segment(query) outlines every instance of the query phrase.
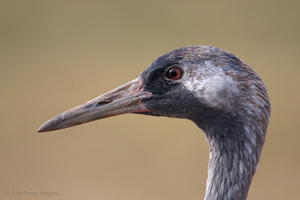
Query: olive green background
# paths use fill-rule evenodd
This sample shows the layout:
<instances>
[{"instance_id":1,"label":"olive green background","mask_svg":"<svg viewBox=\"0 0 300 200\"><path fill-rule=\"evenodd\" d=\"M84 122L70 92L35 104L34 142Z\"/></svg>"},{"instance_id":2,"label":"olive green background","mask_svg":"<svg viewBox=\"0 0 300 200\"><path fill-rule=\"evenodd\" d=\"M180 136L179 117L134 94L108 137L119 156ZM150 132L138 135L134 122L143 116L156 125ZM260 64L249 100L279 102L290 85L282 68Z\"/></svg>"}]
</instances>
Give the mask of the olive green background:
<instances>
[{"instance_id":1,"label":"olive green background","mask_svg":"<svg viewBox=\"0 0 300 200\"><path fill-rule=\"evenodd\" d=\"M86 199L125 200L179 200L186 199L195 200L204 198L207 174L208 148L203 132L188 120L176 119L128 114L110 118L59 131L42 134L37 134L36 129L45 121L70 108L78 105L135 78L163 53L185 46L194 45L212 45L229 51L237 55L257 72L267 85L272 106L271 119L264 148L258 170L250 188L248 199L300 199L300 149L299 144L300 82L299 78L300 46L300 1L171 1L120 1L24 1L0 0L0 89L1 93L0 176L0 199L45 200L51 199L76 200ZM51 195L39 194L40 191L54 193Z\"/></svg>"}]
</instances>

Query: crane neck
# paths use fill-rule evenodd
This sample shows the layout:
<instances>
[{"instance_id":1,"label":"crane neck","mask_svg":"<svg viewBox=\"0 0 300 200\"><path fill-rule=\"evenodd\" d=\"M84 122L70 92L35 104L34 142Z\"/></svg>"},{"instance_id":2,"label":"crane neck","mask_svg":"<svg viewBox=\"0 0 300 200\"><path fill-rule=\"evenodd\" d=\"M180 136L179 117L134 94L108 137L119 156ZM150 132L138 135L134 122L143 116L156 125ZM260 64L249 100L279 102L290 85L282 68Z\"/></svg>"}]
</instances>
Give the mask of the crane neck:
<instances>
[{"instance_id":1,"label":"crane neck","mask_svg":"<svg viewBox=\"0 0 300 200\"><path fill-rule=\"evenodd\" d=\"M229 127L221 130L211 129L204 130L209 145L210 151L209 158L208 175L205 200L217 199L228 200L242 200L247 198L248 191L253 177L257 169L259 159L264 141L264 137L259 137L256 132L256 127L243 125L236 127L224 126L223 127Z\"/></svg>"}]
</instances>

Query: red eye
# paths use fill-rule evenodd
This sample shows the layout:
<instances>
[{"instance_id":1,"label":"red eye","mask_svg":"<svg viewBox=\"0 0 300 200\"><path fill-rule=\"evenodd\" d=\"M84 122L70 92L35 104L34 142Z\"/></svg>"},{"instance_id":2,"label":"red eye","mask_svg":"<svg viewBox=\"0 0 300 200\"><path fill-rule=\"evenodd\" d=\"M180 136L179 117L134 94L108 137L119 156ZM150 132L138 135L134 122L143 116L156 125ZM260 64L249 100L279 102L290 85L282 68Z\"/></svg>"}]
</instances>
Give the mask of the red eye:
<instances>
[{"instance_id":1,"label":"red eye","mask_svg":"<svg viewBox=\"0 0 300 200\"><path fill-rule=\"evenodd\" d=\"M181 78L182 74L182 72L179 68L175 67L173 68L172 68L167 71L165 76L169 79L175 80L179 80L177 79Z\"/></svg>"}]
</instances>

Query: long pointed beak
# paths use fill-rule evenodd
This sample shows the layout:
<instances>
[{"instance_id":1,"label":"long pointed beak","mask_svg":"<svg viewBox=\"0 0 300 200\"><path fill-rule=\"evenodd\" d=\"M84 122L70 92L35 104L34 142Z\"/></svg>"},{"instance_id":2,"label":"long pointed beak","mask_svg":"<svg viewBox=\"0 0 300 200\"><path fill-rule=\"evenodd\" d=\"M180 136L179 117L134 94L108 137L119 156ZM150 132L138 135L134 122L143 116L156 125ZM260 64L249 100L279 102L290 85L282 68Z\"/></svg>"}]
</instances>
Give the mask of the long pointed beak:
<instances>
[{"instance_id":1,"label":"long pointed beak","mask_svg":"<svg viewBox=\"0 0 300 200\"><path fill-rule=\"evenodd\" d=\"M81 124L100 119L126 113L151 112L151 110L147 109L141 100L148 97L153 93L143 90L143 82L139 77L113 90L94 99L76 107L65 112L51 119L42 125L37 131L42 132L51 131L65 128Z\"/></svg>"}]
</instances>

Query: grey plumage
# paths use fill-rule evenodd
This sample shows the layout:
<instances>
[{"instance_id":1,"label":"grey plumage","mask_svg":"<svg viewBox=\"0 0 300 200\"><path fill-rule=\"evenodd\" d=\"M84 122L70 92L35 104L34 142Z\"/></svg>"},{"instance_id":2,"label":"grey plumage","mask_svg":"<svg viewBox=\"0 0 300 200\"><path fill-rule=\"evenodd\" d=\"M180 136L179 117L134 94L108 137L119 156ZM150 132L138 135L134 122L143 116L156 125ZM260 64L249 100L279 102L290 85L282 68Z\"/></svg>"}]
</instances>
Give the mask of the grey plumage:
<instances>
[{"instance_id":1,"label":"grey plumage","mask_svg":"<svg viewBox=\"0 0 300 200\"><path fill-rule=\"evenodd\" d=\"M266 87L258 75L246 64L234 55L223 50L209 46L191 46L178 49L163 55L155 61L136 79L112 91L82 105L66 112L46 122L38 131L43 132L72 126L94 120L125 113L133 113L191 119L204 132L210 148L210 155L206 194L205 199L246 199L251 182L257 168L264 142L270 115L270 105Z\"/></svg>"}]
</instances>

